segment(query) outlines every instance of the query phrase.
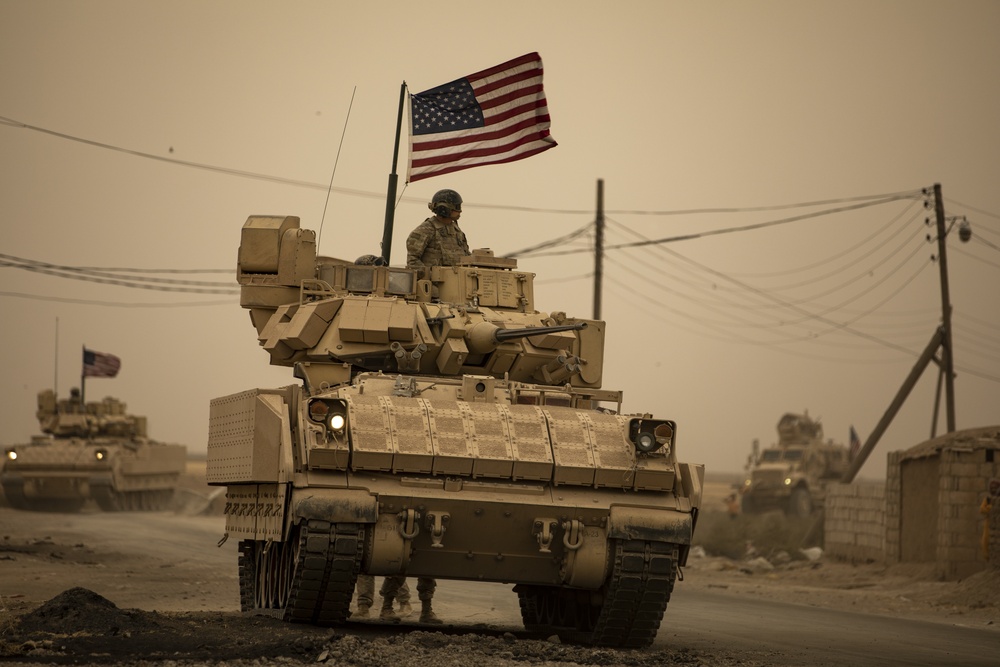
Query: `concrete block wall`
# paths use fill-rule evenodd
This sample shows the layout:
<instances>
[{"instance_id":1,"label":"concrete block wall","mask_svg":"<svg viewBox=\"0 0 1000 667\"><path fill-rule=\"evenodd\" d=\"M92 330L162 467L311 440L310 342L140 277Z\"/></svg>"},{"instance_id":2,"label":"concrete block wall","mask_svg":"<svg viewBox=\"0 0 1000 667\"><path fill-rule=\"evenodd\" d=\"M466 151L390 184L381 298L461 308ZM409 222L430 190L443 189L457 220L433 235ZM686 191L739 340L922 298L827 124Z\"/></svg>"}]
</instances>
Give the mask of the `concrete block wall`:
<instances>
[{"instance_id":1,"label":"concrete block wall","mask_svg":"<svg viewBox=\"0 0 1000 667\"><path fill-rule=\"evenodd\" d=\"M856 482L851 484L834 484L828 487L824 507L824 542L827 555L853 562L884 562L886 547L885 517L886 513L886 485L879 482Z\"/></svg>"},{"instance_id":2,"label":"concrete block wall","mask_svg":"<svg viewBox=\"0 0 1000 667\"><path fill-rule=\"evenodd\" d=\"M941 574L946 580L962 579L983 569L987 565L981 549L981 537L985 518L980 513L980 504L985 493L988 480L997 474L998 464L984 461L984 451L980 449L953 448L941 450L940 455L939 514L937 518L937 545L936 562ZM991 529L991 542L994 536Z\"/></svg>"},{"instance_id":3,"label":"concrete block wall","mask_svg":"<svg viewBox=\"0 0 1000 667\"><path fill-rule=\"evenodd\" d=\"M901 536L900 532L901 520L901 469L900 464L905 452L898 451L887 454L887 474L885 488L885 563L896 563L900 562L901 546Z\"/></svg>"}]
</instances>

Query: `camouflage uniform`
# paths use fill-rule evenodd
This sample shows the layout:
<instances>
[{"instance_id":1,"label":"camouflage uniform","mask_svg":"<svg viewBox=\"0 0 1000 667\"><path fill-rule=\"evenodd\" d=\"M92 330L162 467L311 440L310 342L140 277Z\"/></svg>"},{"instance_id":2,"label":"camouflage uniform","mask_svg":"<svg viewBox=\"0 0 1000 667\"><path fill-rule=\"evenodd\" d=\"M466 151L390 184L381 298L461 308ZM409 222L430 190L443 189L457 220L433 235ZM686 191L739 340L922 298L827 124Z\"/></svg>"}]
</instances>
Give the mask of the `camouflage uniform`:
<instances>
[{"instance_id":1,"label":"camouflage uniform","mask_svg":"<svg viewBox=\"0 0 1000 667\"><path fill-rule=\"evenodd\" d=\"M409 597L405 576L399 575L395 576L385 577L380 593L383 598L382 618L395 621L392 611L392 605L393 599L398 597L407 588L406 596ZM419 620L424 623L440 624L441 622L432 611L432 600L436 587L436 580L428 577L418 577L417 588L418 598L421 602L421 612Z\"/></svg>"},{"instance_id":2,"label":"camouflage uniform","mask_svg":"<svg viewBox=\"0 0 1000 667\"><path fill-rule=\"evenodd\" d=\"M404 576L390 576L384 578L383 583L380 589L380 594L383 598L390 597L403 604L409 603L410 597L410 592ZM433 578L419 577L417 587L418 595L418 599L422 601L427 600L431 600L436 589L436 582Z\"/></svg>"},{"instance_id":3,"label":"camouflage uniform","mask_svg":"<svg viewBox=\"0 0 1000 667\"><path fill-rule=\"evenodd\" d=\"M429 217L412 231L407 240L407 267L422 269L432 266L452 266L457 264L459 259L470 254L467 238L456 222L443 224L434 217Z\"/></svg>"},{"instance_id":4,"label":"camouflage uniform","mask_svg":"<svg viewBox=\"0 0 1000 667\"><path fill-rule=\"evenodd\" d=\"M374 598L374 575L359 574L357 580L357 604L360 616L367 616L368 610L373 604ZM410 605L410 591L404 577L391 577L400 580L390 585L388 576L380 589L380 595L384 597L389 589L394 589L393 597L402 609Z\"/></svg>"}]
</instances>

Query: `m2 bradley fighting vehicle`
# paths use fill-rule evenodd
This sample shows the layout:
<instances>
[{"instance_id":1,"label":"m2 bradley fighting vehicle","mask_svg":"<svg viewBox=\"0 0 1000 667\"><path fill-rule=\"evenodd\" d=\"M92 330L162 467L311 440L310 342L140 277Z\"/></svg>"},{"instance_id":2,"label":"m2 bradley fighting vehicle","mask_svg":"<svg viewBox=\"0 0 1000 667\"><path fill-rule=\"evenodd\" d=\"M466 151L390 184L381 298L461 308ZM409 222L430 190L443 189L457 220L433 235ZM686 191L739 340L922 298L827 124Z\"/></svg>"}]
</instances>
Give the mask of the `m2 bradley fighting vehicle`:
<instances>
[{"instance_id":1,"label":"m2 bradley fighting vehicle","mask_svg":"<svg viewBox=\"0 0 1000 667\"><path fill-rule=\"evenodd\" d=\"M146 438L146 417L126 414L126 404L109 396L100 401L83 403L78 390L74 389L69 399L58 400L54 391L39 391L37 415L43 435L33 436L29 444L5 447L2 486L7 502L16 509L71 512L80 510L87 500L93 499L102 510L160 510L169 505L186 462L186 446L159 443Z\"/></svg>"},{"instance_id":2,"label":"m2 bradley fighting vehicle","mask_svg":"<svg viewBox=\"0 0 1000 667\"><path fill-rule=\"evenodd\" d=\"M534 310L532 274L516 270L516 261L476 250L458 265L429 267L426 277L414 269L358 264L316 256L315 236L294 217L250 217L243 228L237 266L242 301L272 364L290 366L301 383L275 389L253 389L211 401L207 482L227 486L226 535L238 537L242 611L326 626L346 621L357 575L401 575L514 584L526 628L567 633L578 641L611 646L644 646L653 642L680 569L686 563L701 497L704 467L677 461L675 422L646 415L621 415L622 392L601 389L605 323Z\"/></svg>"},{"instance_id":3,"label":"m2 bradley fighting vehicle","mask_svg":"<svg viewBox=\"0 0 1000 667\"><path fill-rule=\"evenodd\" d=\"M847 446L824 440L823 429L820 421L811 419L807 411L803 414L785 413L777 424L779 442L752 456L742 491L742 509L744 513L757 513L778 509L793 517L807 517L824 503L827 485L840 479L850 466L850 451Z\"/></svg>"}]
</instances>

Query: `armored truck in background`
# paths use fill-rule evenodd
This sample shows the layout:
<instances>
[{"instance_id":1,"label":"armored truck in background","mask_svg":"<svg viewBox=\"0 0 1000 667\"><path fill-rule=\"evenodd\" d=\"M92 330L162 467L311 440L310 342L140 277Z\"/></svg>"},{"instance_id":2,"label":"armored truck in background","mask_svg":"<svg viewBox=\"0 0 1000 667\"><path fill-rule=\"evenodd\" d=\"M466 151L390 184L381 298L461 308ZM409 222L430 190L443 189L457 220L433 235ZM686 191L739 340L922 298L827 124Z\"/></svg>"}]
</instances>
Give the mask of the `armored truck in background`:
<instances>
[{"instance_id":1,"label":"armored truck in background","mask_svg":"<svg viewBox=\"0 0 1000 667\"><path fill-rule=\"evenodd\" d=\"M102 510L158 510L168 508L186 462L186 446L160 443L147 438L147 417L126 414L126 404L110 396L98 401L82 403L78 390L74 389L69 399L57 399L55 392L48 389L38 393L37 414L42 434L34 436L29 443L5 447L3 465L0 481L7 502L15 509L70 512L78 511L92 498Z\"/></svg>"},{"instance_id":2,"label":"armored truck in background","mask_svg":"<svg viewBox=\"0 0 1000 667\"><path fill-rule=\"evenodd\" d=\"M849 447L829 440L825 441L820 421L811 419L806 410L803 414L785 413L777 424L779 439L776 445L766 448L752 457L742 491L742 512L750 514L779 509L794 517L807 517L824 503L827 485L840 479L847 470L850 463Z\"/></svg>"},{"instance_id":3,"label":"armored truck in background","mask_svg":"<svg viewBox=\"0 0 1000 667\"><path fill-rule=\"evenodd\" d=\"M355 263L316 255L315 232L299 228L299 218L254 216L244 224L237 262L242 304L272 365L289 366L298 383L274 389L250 389L211 401L207 477L210 484L227 486L226 535L239 539L239 578L242 611L321 625L345 622L358 574L401 575L514 584L526 628L562 632L598 646L646 646L655 638L679 571L687 560L702 494L704 467L678 460L675 422L647 414L622 414L623 392L603 389L604 323L534 310L533 274L517 270L516 261L476 250L456 266L434 266L425 275L413 269Z\"/></svg>"}]
</instances>

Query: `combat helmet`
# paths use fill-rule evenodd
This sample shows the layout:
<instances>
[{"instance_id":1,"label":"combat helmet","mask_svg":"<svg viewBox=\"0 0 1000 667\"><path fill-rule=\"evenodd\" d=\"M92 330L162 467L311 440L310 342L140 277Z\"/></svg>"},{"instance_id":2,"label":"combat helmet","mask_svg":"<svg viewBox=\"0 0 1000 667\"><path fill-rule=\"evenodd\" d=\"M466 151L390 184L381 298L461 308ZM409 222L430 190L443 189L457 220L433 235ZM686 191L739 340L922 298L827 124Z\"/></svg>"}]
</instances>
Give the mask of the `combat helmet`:
<instances>
[{"instance_id":1,"label":"combat helmet","mask_svg":"<svg viewBox=\"0 0 1000 667\"><path fill-rule=\"evenodd\" d=\"M434 214L444 218L449 216L452 211L456 211L461 212L463 200L461 196L456 191L449 189L444 189L436 192L428 206Z\"/></svg>"}]
</instances>

